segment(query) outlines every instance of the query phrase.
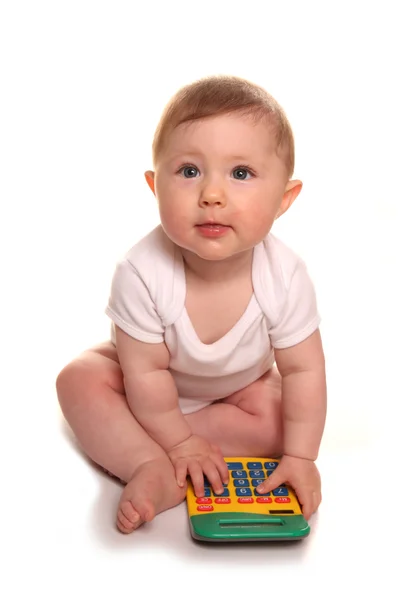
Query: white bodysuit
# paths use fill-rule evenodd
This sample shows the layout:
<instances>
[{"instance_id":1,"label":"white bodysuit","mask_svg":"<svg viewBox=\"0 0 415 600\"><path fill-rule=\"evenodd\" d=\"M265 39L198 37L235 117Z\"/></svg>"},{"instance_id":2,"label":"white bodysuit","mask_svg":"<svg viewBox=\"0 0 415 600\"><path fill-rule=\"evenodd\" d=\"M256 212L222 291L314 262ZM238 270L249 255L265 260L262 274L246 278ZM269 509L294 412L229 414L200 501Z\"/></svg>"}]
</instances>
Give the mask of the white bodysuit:
<instances>
[{"instance_id":1,"label":"white bodysuit","mask_svg":"<svg viewBox=\"0 0 415 600\"><path fill-rule=\"evenodd\" d=\"M194 329L185 308L186 287L184 266L181 252L158 226L133 247L117 265L114 276L106 314L112 319L111 338L115 345L115 324L133 338L148 343L165 343L170 353L169 369L177 386L181 410L184 414L196 411L247 386L265 373L274 363L273 348L281 349L295 345L307 338L318 328L320 320L317 308L314 288L303 261L272 234L254 248L252 271L253 295L246 310L232 329L216 342L207 345L201 342Z\"/></svg>"}]
</instances>

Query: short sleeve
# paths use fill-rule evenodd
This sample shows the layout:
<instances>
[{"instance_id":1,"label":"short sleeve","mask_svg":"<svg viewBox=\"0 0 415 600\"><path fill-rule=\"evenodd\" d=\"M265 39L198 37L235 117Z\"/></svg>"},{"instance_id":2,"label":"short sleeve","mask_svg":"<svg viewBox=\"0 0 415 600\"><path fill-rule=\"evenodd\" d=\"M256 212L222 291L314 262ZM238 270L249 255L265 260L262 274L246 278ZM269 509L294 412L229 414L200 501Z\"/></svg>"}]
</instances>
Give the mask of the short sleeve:
<instances>
[{"instance_id":1,"label":"short sleeve","mask_svg":"<svg viewBox=\"0 0 415 600\"><path fill-rule=\"evenodd\" d=\"M284 349L295 345L303 341L313 333L319 326L321 320L318 311L315 290L313 284L303 261L298 259L296 266L288 283L286 297L281 310L277 325L270 330L270 335L272 346L277 349Z\"/></svg>"},{"instance_id":2,"label":"short sleeve","mask_svg":"<svg viewBox=\"0 0 415 600\"><path fill-rule=\"evenodd\" d=\"M164 327L161 319L157 312L155 304L144 281L136 269L127 258L118 263L113 277L109 301L105 312L118 327L137 340L149 343L160 343L164 341Z\"/></svg>"}]
</instances>

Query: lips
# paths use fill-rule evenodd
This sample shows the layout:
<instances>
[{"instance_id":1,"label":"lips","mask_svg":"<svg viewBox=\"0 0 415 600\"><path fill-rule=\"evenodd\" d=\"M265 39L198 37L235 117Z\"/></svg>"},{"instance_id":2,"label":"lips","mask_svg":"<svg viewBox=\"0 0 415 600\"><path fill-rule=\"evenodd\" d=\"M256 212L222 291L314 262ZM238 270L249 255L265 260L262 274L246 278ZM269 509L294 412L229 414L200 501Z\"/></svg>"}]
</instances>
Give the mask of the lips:
<instances>
[{"instance_id":1,"label":"lips","mask_svg":"<svg viewBox=\"0 0 415 600\"><path fill-rule=\"evenodd\" d=\"M226 234L230 230L230 226L225 225L220 223L207 222L205 223L199 224L196 226L199 232L205 237L220 237Z\"/></svg>"}]
</instances>

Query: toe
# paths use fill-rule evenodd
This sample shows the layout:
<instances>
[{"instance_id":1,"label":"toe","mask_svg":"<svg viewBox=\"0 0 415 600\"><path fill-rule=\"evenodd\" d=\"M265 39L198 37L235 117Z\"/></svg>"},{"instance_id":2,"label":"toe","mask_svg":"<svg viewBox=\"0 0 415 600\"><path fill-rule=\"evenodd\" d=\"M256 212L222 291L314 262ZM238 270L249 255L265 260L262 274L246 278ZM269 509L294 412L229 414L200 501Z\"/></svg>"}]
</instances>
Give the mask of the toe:
<instances>
[{"instance_id":1,"label":"toe","mask_svg":"<svg viewBox=\"0 0 415 600\"><path fill-rule=\"evenodd\" d=\"M137 524L140 518L140 514L138 512L134 507L130 501L125 501L120 503L119 509L119 513L120 513L133 525Z\"/></svg>"},{"instance_id":2,"label":"toe","mask_svg":"<svg viewBox=\"0 0 415 600\"><path fill-rule=\"evenodd\" d=\"M117 518L116 524L118 528L122 533L127 534L131 533L133 532L135 528L132 526L131 525L127 527L121 522L120 518Z\"/></svg>"},{"instance_id":3,"label":"toe","mask_svg":"<svg viewBox=\"0 0 415 600\"><path fill-rule=\"evenodd\" d=\"M118 510L117 517L117 525L120 530L124 533L129 533L135 530L136 529L138 525L128 520L122 512L121 510Z\"/></svg>"}]
</instances>

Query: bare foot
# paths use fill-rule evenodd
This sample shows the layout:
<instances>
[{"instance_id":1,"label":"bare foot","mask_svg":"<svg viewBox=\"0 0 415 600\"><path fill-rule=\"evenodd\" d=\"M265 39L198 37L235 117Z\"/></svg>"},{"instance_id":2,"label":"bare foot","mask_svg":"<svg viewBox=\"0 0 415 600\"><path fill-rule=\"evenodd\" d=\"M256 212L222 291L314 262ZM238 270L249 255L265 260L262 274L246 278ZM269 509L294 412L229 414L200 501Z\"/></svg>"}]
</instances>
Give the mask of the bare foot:
<instances>
[{"instance_id":1,"label":"bare foot","mask_svg":"<svg viewBox=\"0 0 415 600\"><path fill-rule=\"evenodd\" d=\"M142 464L135 472L132 478L125 488L120 499L117 515L117 526L122 533L130 533L147 521L151 521L155 515L180 503L186 496L186 487L179 488L176 481L173 465L167 457L159 458Z\"/></svg>"}]
</instances>

